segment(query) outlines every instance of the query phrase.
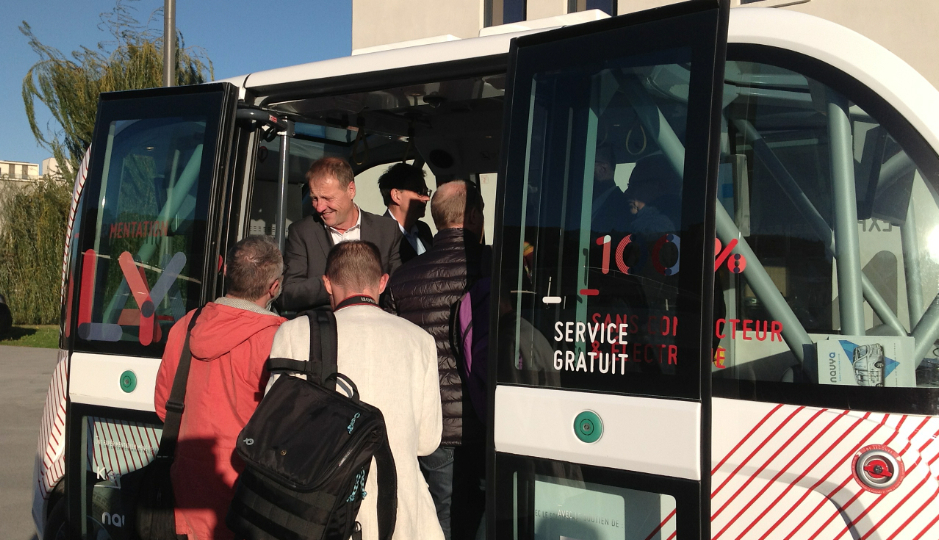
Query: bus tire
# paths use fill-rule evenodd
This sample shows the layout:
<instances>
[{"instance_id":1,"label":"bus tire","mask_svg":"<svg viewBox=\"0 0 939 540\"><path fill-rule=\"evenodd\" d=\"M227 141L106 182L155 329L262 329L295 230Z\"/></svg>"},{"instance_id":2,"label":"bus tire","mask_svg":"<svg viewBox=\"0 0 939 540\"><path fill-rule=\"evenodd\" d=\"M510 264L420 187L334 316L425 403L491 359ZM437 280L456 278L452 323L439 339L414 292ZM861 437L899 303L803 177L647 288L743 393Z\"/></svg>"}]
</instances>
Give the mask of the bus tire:
<instances>
[{"instance_id":1,"label":"bus tire","mask_svg":"<svg viewBox=\"0 0 939 540\"><path fill-rule=\"evenodd\" d=\"M60 497L52 509L49 513L44 527L42 540L65 540L68 538L67 521L67 512L66 497Z\"/></svg>"}]
</instances>

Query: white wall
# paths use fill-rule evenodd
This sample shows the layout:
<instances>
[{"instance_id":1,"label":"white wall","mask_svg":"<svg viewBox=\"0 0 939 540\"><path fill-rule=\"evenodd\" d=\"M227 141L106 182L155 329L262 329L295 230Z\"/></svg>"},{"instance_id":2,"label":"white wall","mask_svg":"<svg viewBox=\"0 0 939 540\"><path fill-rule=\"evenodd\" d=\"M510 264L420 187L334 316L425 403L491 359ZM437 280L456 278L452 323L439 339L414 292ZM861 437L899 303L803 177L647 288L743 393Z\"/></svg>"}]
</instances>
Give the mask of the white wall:
<instances>
[{"instance_id":1,"label":"white wall","mask_svg":"<svg viewBox=\"0 0 939 540\"><path fill-rule=\"evenodd\" d=\"M762 0L747 3L742 9L767 6L800 11L833 21L860 33L885 47L908 63L939 89L939 62L934 58L939 50L939 39L934 28L939 21L939 0ZM483 26L484 0L447 0L443 2L428 0L353 0L352 33L352 48L357 49L449 34L462 38L475 37ZM561 15L567 11L567 0L527 0L528 18L535 19ZM623 14L675 3L683 0L618 0L618 12ZM740 0L731 0L732 5L740 5Z\"/></svg>"},{"instance_id":2,"label":"white wall","mask_svg":"<svg viewBox=\"0 0 939 540\"><path fill-rule=\"evenodd\" d=\"M448 0L444 2L432 0L352 0L352 50L449 34L462 38L477 37L479 29L483 26L483 0Z\"/></svg>"}]
</instances>

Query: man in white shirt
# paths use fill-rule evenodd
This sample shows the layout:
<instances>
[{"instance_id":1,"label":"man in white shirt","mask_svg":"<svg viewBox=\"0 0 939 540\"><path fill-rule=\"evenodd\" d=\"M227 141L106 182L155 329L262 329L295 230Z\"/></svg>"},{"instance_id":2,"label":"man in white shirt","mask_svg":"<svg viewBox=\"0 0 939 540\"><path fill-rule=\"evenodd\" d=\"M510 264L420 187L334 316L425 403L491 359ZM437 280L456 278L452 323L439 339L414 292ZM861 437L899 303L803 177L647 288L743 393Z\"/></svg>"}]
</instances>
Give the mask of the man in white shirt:
<instances>
[{"instance_id":1,"label":"man in white shirt","mask_svg":"<svg viewBox=\"0 0 939 540\"><path fill-rule=\"evenodd\" d=\"M280 309L287 311L299 311L329 305L329 298L321 279L325 270L327 253L335 244L350 240L364 240L372 243L379 249L383 273L391 274L401 265L400 250L402 234L393 220L363 211L353 201L356 191L353 170L345 160L334 157L326 157L315 161L306 174L314 213L289 226L284 253L285 269Z\"/></svg>"},{"instance_id":2,"label":"man in white shirt","mask_svg":"<svg viewBox=\"0 0 939 540\"><path fill-rule=\"evenodd\" d=\"M363 401L378 408L384 417L397 475L397 509L394 539L444 540L432 498L418 464L418 457L432 453L440 443L442 420L435 339L431 335L409 321L382 311L377 301L387 282L389 276L381 270L379 253L373 244L361 241L347 241L336 245L330 252L322 281L330 296L330 304L335 312L337 329L337 369L354 382ZM307 361L310 347L309 322L306 317L299 317L283 324L275 336L271 356ZM376 496L364 497L356 519L362 526L362 540L378 540ZM366 482L365 493L377 493L377 474L371 473Z\"/></svg>"},{"instance_id":3,"label":"man in white shirt","mask_svg":"<svg viewBox=\"0 0 939 540\"><path fill-rule=\"evenodd\" d=\"M432 246L433 235L429 226L419 219L425 215L427 202L429 201L432 191L427 188L423 170L404 163L399 163L392 166L379 178L378 183L387 211L385 215L392 218L397 222L404 239L400 245L400 256L402 264L424 253Z\"/></svg>"}]
</instances>

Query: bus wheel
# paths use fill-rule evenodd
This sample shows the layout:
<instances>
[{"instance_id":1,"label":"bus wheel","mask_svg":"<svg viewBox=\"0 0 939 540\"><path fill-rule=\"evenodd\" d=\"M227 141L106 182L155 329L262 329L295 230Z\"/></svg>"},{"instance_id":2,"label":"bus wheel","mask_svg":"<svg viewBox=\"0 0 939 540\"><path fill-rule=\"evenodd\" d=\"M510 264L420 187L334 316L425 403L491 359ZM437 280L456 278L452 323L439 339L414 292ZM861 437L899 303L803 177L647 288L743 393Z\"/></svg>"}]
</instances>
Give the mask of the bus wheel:
<instances>
[{"instance_id":1,"label":"bus wheel","mask_svg":"<svg viewBox=\"0 0 939 540\"><path fill-rule=\"evenodd\" d=\"M68 536L67 525L67 516L66 497L61 497L56 503L49 515L44 528L42 540L66 540Z\"/></svg>"}]
</instances>

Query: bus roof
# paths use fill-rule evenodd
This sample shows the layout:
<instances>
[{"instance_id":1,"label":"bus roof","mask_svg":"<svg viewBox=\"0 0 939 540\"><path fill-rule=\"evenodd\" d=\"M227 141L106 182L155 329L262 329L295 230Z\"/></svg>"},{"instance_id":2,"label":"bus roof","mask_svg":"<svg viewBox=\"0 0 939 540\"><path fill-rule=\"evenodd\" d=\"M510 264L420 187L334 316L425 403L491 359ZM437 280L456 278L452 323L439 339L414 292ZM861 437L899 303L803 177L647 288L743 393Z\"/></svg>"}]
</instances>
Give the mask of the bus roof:
<instances>
[{"instance_id":1,"label":"bus roof","mask_svg":"<svg viewBox=\"0 0 939 540\"><path fill-rule=\"evenodd\" d=\"M831 64L870 88L894 106L935 148L939 148L939 92L921 75L897 56L864 36L830 21L791 10L747 7L731 9L728 43L765 45L803 54ZM366 77L383 85L381 73L387 74L431 68L435 77L447 76L439 67L460 64L463 71L497 71L505 67L511 40L516 37L560 27L532 25L528 30L393 49L256 72L223 80L239 87L243 99L248 91L255 96L258 104L271 103L294 98L315 83L318 93L331 92L322 86L326 81L354 78L361 80ZM585 22L585 17L552 18L560 25ZM331 91L342 91L341 85Z\"/></svg>"}]
</instances>

